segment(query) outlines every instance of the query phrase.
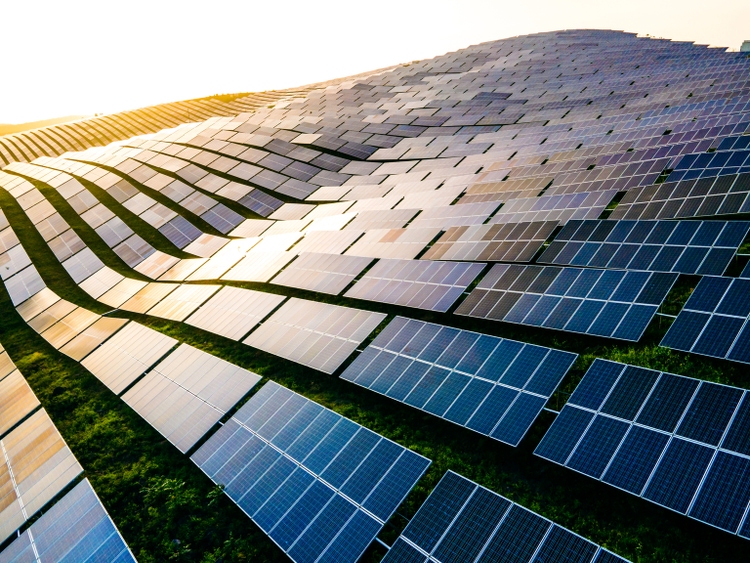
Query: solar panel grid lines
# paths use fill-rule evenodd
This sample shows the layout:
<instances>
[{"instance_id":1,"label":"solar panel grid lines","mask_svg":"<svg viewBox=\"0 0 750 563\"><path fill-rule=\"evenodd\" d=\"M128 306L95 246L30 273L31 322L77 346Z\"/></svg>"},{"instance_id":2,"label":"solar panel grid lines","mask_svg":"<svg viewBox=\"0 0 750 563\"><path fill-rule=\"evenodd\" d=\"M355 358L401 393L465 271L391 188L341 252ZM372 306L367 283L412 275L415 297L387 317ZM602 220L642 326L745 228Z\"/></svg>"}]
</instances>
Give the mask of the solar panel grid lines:
<instances>
[{"instance_id":1,"label":"solar panel grid lines","mask_svg":"<svg viewBox=\"0 0 750 563\"><path fill-rule=\"evenodd\" d=\"M403 403L513 446L518 445L577 358L576 354L397 316L344 371L342 378Z\"/></svg>"},{"instance_id":2,"label":"solar panel grid lines","mask_svg":"<svg viewBox=\"0 0 750 563\"><path fill-rule=\"evenodd\" d=\"M628 563L623 558L488 489L449 470L441 479L383 559L384 563L416 562L425 563L457 563L467 561L482 563L505 560L521 562L550 561L574 561L582 563Z\"/></svg>"},{"instance_id":3,"label":"solar panel grid lines","mask_svg":"<svg viewBox=\"0 0 750 563\"><path fill-rule=\"evenodd\" d=\"M225 485L225 493L294 561L357 561L429 466L429 460L273 382L269 382L259 389L237 413L190 458L216 483Z\"/></svg>"},{"instance_id":4,"label":"solar panel grid lines","mask_svg":"<svg viewBox=\"0 0 750 563\"><path fill-rule=\"evenodd\" d=\"M750 230L750 223L739 221L724 222L718 221L671 221L590 220L569 222L536 262L549 264L669 272L704 275L723 275Z\"/></svg>"},{"instance_id":5,"label":"solar panel grid lines","mask_svg":"<svg viewBox=\"0 0 750 563\"><path fill-rule=\"evenodd\" d=\"M245 395L257 384L261 377L186 344L182 344L164 358L122 395L122 399L184 454L190 449Z\"/></svg>"},{"instance_id":6,"label":"solar panel grid lines","mask_svg":"<svg viewBox=\"0 0 750 563\"><path fill-rule=\"evenodd\" d=\"M736 278L704 276L700 281L660 343L661 346L711 357L722 358L741 363L750 363L750 328L746 328L750 317L750 299L748 292L750 280L743 278Z\"/></svg>"},{"instance_id":7,"label":"solar panel grid lines","mask_svg":"<svg viewBox=\"0 0 750 563\"><path fill-rule=\"evenodd\" d=\"M456 310L456 314L467 316L632 341L639 340L679 276L673 273L628 271L549 266L529 266L496 264Z\"/></svg>"},{"instance_id":8,"label":"solar panel grid lines","mask_svg":"<svg viewBox=\"0 0 750 563\"><path fill-rule=\"evenodd\" d=\"M416 260L381 259L345 293L345 297L381 302L432 311L447 312L483 270L486 264Z\"/></svg>"},{"instance_id":9,"label":"solar panel grid lines","mask_svg":"<svg viewBox=\"0 0 750 563\"><path fill-rule=\"evenodd\" d=\"M327 373L333 373L385 318L385 314L366 311L295 298L290 298L262 324L241 342L250 346Z\"/></svg>"},{"instance_id":10,"label":"solar panel grid lines","mask_svg":"<svg viewBox=\"0 0 750 563\"><path fill-rule=\"evenodd\" d=\"M557 227L557 221L527 222L486 225L450 227L427 251L421 258L427 260L472 260L530 262Z\"/></svg>"},{"instance_id":11,"label":"solar panel grid lines","mask_svg":"<svg viewBox=\"0 0 750 563\"><path fill-rule=\"evenodd\" d=\"M537 448L535 454L677 512L750 540L750 523L746 522L750 496L750 428L750 399L746 390L597 358Z\"/></svg>"},{"instance_id":12,"label":"solar panel grid lines","mask_svg":"<svg viewBox=\"0 0 750 563\"><path fill-rule=\"evenodd\" d=\"M291 287L335 295L339 294L351 284L372 262L373 258L334 254L312 253L300 253L298 257L271 279L271 283Z\"/></svg>"},{"instance_id":13,"label":"solar panel grid lines","mask_svg":"<svg viewBox=\"0 0 750 563\"><path fill-rule=\"evenodd\" d=\"M2 463L4 467L2 472L3 492L0 501L0 536L5 540L38 511L58 494L83 471L80 465L57 430L44 409L40 409L33 413L0 440L0 448L3 454Z\"/></svg>"},{"instance_id":14,"label":"solar panel grid lines","mask_svg":"<svg viewBox=\"0 0 750 563\"><path fill-rule=\"evenodd\" d=\"M67 560L84 560L91 563L103 563L108 562L127 563L136 561L87 479L83 479L79 483L0 553L0 563L52 563Z\"/></svg>"}]
</instances>

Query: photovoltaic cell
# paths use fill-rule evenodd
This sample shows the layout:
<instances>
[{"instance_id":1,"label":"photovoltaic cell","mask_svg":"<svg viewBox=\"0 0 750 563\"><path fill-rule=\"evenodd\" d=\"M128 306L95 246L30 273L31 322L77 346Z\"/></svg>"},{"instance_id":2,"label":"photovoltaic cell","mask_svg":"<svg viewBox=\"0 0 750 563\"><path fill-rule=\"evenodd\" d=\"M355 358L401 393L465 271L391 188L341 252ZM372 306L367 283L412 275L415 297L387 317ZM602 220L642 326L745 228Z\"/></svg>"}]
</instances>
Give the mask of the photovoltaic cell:
<instances>
[{"instance_id":1,"label":"photovoltaic cell","mask_svg":"<svg viewBox=\"0 0 750 563\"><path fill-rule=\"evenodd\" d=\"M384 563L445 563L513 561L518 563L555 562L578 563L613 562L627 563L623 559L572 532L501 496L449 470L443 477L396 541L383 560Z\"/></svg>"},{"instance_id":2,"label":"photovoltaic cell","mask_svg":"<svg viewBox=\"0 0 750 563\"><path fill-rule=\"evenodd\" d=\"M750 504L750 459L747 454L750 434L750 396L742 389L598 359L593 364L535 451L539 456L721 529L750 539L743 527Z\"/></svg>"},{"instance_id":3,"label":"photovoltaic cell","mask_svg":"<svg viewBox=\"0 0 750 563\"><path fill-rule=\"evenodd\" d=\"M135 563L135 559L87 479L84 479L46 512L29 528L0 553L0 563L56 563L66 561L85 561L89 563Z\"/></svg>"},{"instance_id":4,"label":"photovoltaic cell","mask_svg":"<svg viewBox=\"0 0 750 563\"><path fill-rule=\"evenodd\" d=\"M283 270L272 279L272 283L280 285L335 295L340 293L372 262L372 258L324 253L302 253Z\"/></svg>"},{"instance_id":5,"label":"photovoltaic cell","mask_svg":"<svg viewBox=\"0 0 750 563\"><path fill-rule=\"evenodd\" d=\"M460 315L614 338L625 340L638 341L678 277L675 273L644 272L615 270L506 265L497 264L493 267L455 312Z\"/></svg>"},{"instance_id":6,"label":"photovoltaic cell","mask_svg":"<svg viewBox=\"0 0 750 563\"><path fill-rule=\"evenodd\" d=\"M439 262L416 260L381 259L344 295L348 297L387 303L427 310L446 312L481 272L486 264Z\"/></svg>"},{"instance_id":7,"label":"photovoltaic cell","mask_svg":"<svg viewBox=\"0 0 750 563\"><path fill-rule=\"evenodd\" d=\"M273 382L269 382L262 387L235 415L192 456L192 460L216 483L224 485L227 495L294 561L319 561L356 562L419 479L430 464L428 460Z\"/></svg>"},{"instance_id":8,"label":"photovoltaic cell","mask_svg":"<svg viewBox=\"0 0 750 563\"><path fill-rule=\"evenodd\" d=\"M401 317L396 317L343 373L342 378L513 446L519 443L576 359L575 354Z\"/></svg>"}]
</instances>

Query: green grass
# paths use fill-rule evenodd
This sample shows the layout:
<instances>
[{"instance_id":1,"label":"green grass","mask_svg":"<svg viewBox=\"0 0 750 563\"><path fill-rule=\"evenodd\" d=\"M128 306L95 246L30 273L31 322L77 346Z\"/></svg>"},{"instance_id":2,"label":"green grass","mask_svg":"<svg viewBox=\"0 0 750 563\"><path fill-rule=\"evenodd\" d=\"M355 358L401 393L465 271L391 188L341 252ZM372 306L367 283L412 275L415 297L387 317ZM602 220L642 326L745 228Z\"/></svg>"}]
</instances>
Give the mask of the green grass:
<instances>
[{"instance_id":1,"label":"green grass","mask_svg":"<svg viewBox=\"0 0 750 563\"><path fill-rule=\"evenodd\" d=\"M278 382L433 460L432 466L380 537L390 544L446 471L451 469L636 562L712 563L747 560L747 542L532 456L533 450L555 417L545 412L518 448L509 447L346 382L184 324L132 314L118 313ZM77 363L56 352L20 319L2 290L0 340L27 379L85 469L93 485L140 562L165 561L205 562L283 561L287 558L185 457ZM259 284L238 284L247 287L413 317L580 353L579 359L551 401L550 408L560 408L594 358L599 357L750 388L749 370L730 363L676 352L657 346L670 321L657 318L639 343L619 343L609 340L382 305ZM0 204L50 287L64 298L102 313L104 309L72 282L11 197L0 192ZM678 308L693 288L688 277L675 287L666 308ZM365 557L366 563L378 561L385 551L375 545Z\"/></svg>"}]
</instances>

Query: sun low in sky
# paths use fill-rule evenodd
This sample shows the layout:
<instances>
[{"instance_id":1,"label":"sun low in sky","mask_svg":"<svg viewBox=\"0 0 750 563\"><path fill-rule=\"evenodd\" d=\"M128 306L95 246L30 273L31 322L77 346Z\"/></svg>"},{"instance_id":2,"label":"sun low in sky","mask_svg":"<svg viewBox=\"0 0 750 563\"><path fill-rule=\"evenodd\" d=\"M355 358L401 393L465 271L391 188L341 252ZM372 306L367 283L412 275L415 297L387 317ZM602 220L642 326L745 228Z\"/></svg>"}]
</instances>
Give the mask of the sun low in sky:
<instances>
[{"instance_id":1,"label":"sun low in sky","mask_svg":"<svg viewBox=\"0 0 750 563\"><path fill-rule=\"evenodd\" d=\"M0 123L20 123L69 115L91 115L216 94L294 87L435 56L481 42L537 32L578 28L604 28L738 49L744 39L750 39L750 1L707 2L703 0L630 0L622 3L603 0L528 0L524 2L467 0L382 0L378 2L318 1L253 2L233 0L211 3L165 0L132 0L112 4L87 0L43 0L39 2L9 2L2 5L0 43L4 53L0 86Z\"/></svg>"}]
</instances>

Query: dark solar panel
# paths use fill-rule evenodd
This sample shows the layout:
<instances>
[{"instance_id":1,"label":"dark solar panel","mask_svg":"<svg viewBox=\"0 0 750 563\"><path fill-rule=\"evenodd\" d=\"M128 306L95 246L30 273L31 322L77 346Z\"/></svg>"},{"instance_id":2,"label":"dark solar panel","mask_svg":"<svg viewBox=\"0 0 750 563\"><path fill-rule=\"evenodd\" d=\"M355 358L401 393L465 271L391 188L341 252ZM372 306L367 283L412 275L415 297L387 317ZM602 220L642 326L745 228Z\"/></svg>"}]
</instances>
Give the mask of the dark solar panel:
<instances>
[{"instance_id":1,"label":"dark solar panel","mask_svg":"<svg viewBox=\"0 0 750 563\"><path fill-rule=\"evenodd\" d=\"M323 560L356 562L430 464L428 460L273 382L268 382L214 435L191 458L215 483L224 485L226 494L294 561L310 561Z\"/></svg>"},{"instance_id":2,"label":"dark solar panel","mask_svg":"<svg viewBox=\"0 0 750 563\"><path fill-rule=\"evenodd\" d=\"M540 257L538 262L561 265L655 271L708 275L721 275L727 268L750 229L750 222L684 221L570 221Z\"/></svg>"},{"instance_id":3,"label":"dark solar panel","mask_svg":"<svg viewBox=\"0 0 750 563\"><path fill-rule=\"evenodd\" d=\"M401 317L396 317L346 370L341 377L406 404L514 446L518 445L576 358L575 354Z\"/></svg>"},{"instance_id":4,"label":"dark solar panel","mask_svg":"<svg viewBox=\"0 0 750 563\"><path fill-rule=\"evenodd\" d=\"M495 265L457 309L456 314L481 318L635 341L639 340L677 278L677 274L638 272L633 271L530 266Z\"/></svg>"},{"instance_id":5,"label":"dark solar panel","mask_svg":"<svg viewBox=\"0 0 750 563\"><path fill-rule=\"evenodd\" d=\"M750 501L750 396L741 389L604 360L597 358L535 451L539 456L716 527L749 538L746 521Z\"/></svg>"},{"instance_id":6,"label":"dark solar panel","mask_svg":"<svg viewBox=\"0 0 750 563\"><path fill-rule=\"evenodd\" d=\"M503 497L449 470L441 480L383 559L383 563L458 563L473 561L486 563L504 561L521 563L532 562L601 563L627 562L621 558L570 531Z\"/></svg>"}]
</instances>

